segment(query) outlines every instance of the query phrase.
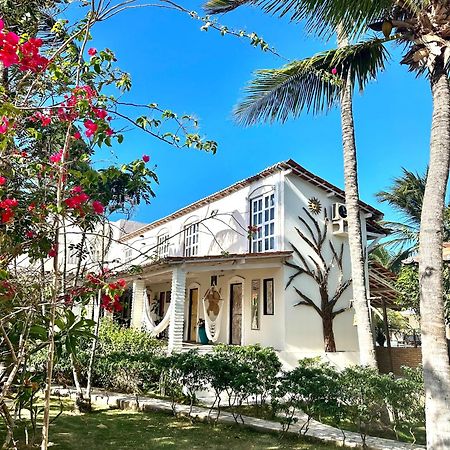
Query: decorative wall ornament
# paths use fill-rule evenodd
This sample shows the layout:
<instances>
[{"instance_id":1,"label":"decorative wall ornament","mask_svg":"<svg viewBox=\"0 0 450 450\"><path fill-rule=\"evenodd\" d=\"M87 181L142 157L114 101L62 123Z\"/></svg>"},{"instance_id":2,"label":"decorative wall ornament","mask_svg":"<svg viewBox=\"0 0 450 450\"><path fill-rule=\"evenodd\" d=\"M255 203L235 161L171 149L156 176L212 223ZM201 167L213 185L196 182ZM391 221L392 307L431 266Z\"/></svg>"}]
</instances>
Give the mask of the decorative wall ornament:
<instances>
[{"instance_id":1,"label":"decorative wall ornament","mask_svg":"<svg viewBox=\"0 0 450 450\"><path fill-rule=\"evenodd\" d=\"M293 263L286 260L285 264L296 271L289 278L286 288L290 286L298 276L305 275L314 281L319 288L319 299L313 299L294 286L294 289L301 299L293 306L305 306L313 308L322 319L325 352L337 352L333 328L333 322L336 317L349 309L348 305L340 307L336 306L342 295L351 284L351 279L344 280L343 261L344 246L342 242L339 248L335 248L334 244L331 238L332 234L329 229L329 222L325 209L323 224L309 212L307 208L303 207L306 218L298 216L302 228L295 227L301 243L306 245L312 251L305 255L291 242L295 258ZM337 278L337 286L333 281L333 273ZM325 245L329 248L329 252L324 250ZM329 257L325 255L332 253Z\"/></svg>"},{"instance_id":2,"label":"decorative wall ornament","mask_svg":"<svg viewBox=\"0 0 450 450\"><path fill-rule=\"evenodd\" d=\"M319 199L315 197L311 197L308 201L308 208L311 213L315 215L317 215L322 211L322 207L321 203Z\"/></svg>"},{"instance_id":3,"label":"decorative wall ornament","mask_svg":"<svg viewBox=\"0 0 450 450\"><path fill-rule=\"evenodd\" d=\"M274 282L273 278L268 279L263 279L263 305L264 315L274 315Z\"/></svg>"},{"instance_id":4,"label":"decorative wall ornament","mask_svg":"<svg viewBox=\"0 0 450 450\"><path fill-rule=\"evenodd\" d=\"M260 290L261 280L257 279L251 281L251 330L260 330Z\"/></svg>"}]
</instances>

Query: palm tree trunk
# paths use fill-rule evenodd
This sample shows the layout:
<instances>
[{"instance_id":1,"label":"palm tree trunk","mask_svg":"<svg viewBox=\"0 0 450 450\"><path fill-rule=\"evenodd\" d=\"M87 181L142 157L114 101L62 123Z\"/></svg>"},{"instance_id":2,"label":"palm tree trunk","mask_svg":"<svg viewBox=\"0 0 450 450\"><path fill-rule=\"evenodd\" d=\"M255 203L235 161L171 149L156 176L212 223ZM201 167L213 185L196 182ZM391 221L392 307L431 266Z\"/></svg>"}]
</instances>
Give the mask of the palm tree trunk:
<instances>
[{"instance_id":1,"label":"palm tree trunk","mask_svg":"<svg viewBox=\"0 0 450 450\"><path fill-rule=\"evenodd\" d=\"M433 111L430 148L430 160L422 210L419 243L419 269L422 348L422 359L424 372L426 413L427 449L442 450L450 448L450 366L445 331L443 297L443 263L442 248L443 214L445 203L445 195L449 173L450 153L450 88L447 74L442 70L431 79L431 86L433 98Z\"/></svg>"},{"instance_id":2,"label":"palm tree trunk","mask_svg":"<svg viewBox=\"0 0 450 450\"><path fill-rule=\"evenodd\" d=\"M353 294L353 305L356 316L360 357L360 364L377 368L377 364L370 318L365 277L365 260L362 239L361 224L359 204L359 195L357 171L356 148L352 103L352 93L353 87L349 77L342 90L341 97L341 119L343 146L345 193L348 223L348 233L350 253ZM347 45L346 39L339 36L339 47Z\"/></svg>"}]
</instances>

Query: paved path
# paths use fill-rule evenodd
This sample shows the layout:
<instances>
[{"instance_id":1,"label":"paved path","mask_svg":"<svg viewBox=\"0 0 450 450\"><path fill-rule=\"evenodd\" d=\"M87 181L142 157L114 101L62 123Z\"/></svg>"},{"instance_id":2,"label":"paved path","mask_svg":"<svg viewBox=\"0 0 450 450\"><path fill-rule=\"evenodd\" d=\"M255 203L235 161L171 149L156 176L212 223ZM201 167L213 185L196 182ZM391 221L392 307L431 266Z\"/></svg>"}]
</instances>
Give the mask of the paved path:
<instances>
[{"instance_id":1,"label":"paved path","mask_svg":"<svg viewBox=\"0 0 450 450\"><path fill-rule=\"evenodd\" d=\"M153 411L172 411L171 402L166 400L141 396L137 397L129 394L121 394L99 389L94 389L92 397L93 402L106 406L112 406L127 409L139 410L144 412ZM351 448L362 448L362 441L360 435L354 432L345 431L345 442L343 442L343 434L340 430L312 419L307 435L324 441ZM412 450L425 449L425 446L403 443L392 440L375 437L367 437L366 442L370 450ZM262 431L281 431L281 425L277 422L255 418L243 415L244 425ZM192 416L202 420L208 420L209 409L204 407L193 407ZM74 389L55 387L52 393L75 398L76 394ZM236 423L231 413L220 412L219 423ZM295 434L299 433L302 424L307 416L298 415L300 425L294 423L288 431ZM190 407L186 405L176 404L177 413L188 415Z\"/></svg>"}]
</instances>

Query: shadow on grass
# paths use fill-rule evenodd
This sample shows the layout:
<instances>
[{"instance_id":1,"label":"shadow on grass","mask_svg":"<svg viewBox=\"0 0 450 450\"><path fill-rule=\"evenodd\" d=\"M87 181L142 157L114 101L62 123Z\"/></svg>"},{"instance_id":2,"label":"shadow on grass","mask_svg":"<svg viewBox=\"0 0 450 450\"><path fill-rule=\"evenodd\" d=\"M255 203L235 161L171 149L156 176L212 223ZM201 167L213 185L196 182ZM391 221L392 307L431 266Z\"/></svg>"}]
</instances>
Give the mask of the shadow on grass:
<instances>
[{"instance_id":1,"label":"shadow on grass","mask_svg":"<svg viewBox=\"0 0 450 450\"><path fill-rule=\"evenodd\" d=\"M166 449L229 449L243 450L252 449L272 449L323 450L335 449L338 447L323 444L317 441L289 436L280 441L278 435L274 433L263 433L243 427L232 425L213 425L201 423L194 423L182 418L176 418L167 414L158 412L144 413L105 409L98 409L89 414L78 414L70 410L70 406L65 404L67 409L52 425L50 432L50 439L53 448L62 450L145 449L159 450ZM19 429L15 437L22 440L23 434ZM59 406L55 405L54 410L55 415L59 410ZM27 447L19 446L20 450Z\"/></svg>"}]
</instances>

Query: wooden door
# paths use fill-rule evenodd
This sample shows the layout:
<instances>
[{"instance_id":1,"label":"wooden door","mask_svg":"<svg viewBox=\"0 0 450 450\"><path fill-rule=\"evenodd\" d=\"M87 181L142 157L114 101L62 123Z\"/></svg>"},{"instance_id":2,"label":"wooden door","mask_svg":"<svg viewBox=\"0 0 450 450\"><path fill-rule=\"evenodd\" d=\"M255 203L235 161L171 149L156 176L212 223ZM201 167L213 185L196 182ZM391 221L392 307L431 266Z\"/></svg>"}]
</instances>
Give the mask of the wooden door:
<instances>
[{"instance_id":1,"label":"wooden door","mask_svg":"<svg viewBox=\"0 0 450 450\"><path fill-rule=\"evenodd\" d=\"M241 345L242 325L242 284L240 283L230 285L230 344Z\"/></svg>"},{"instance_id":2,"label":"wooden door","mask_svg":"<svg viewBox=\"0 0 450 450\"><path fill-rule=\"evenodd\" d=\"M196 341L197 337L197 326L198 304L198 288L193 288L195 289L190 289L189 294L189 320L188 335L187 337L188 341Z\"/></svg>"}]
</instances>

